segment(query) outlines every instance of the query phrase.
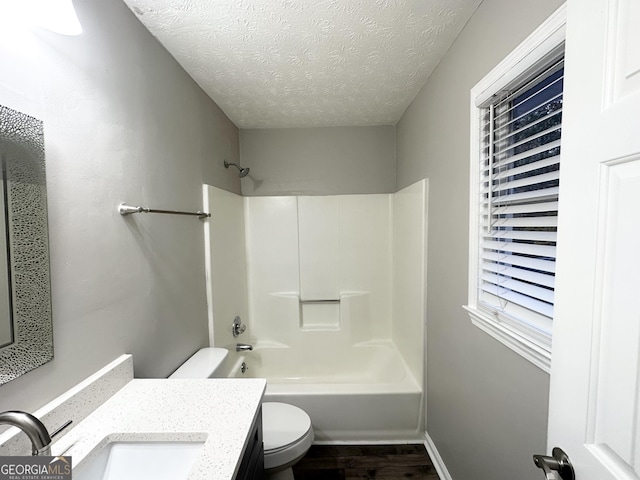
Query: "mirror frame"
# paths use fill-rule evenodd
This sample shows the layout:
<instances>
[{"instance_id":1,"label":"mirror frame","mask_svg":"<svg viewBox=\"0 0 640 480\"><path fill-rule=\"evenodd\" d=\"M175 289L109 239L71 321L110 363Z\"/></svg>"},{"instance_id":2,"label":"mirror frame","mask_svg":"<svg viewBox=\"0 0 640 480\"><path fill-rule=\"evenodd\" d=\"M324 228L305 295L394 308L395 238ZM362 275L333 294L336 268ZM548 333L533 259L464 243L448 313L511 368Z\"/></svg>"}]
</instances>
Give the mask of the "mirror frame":
<instances>
[{"instance_id":1,"label":"mirror frame","mask_svg":"<svg viewBox=\"0 0 640 480\"><path fill-rule=\"evenodd\" d=\"M0 106L0 150L5 188L5 205L9 250L9 264L13 317L13 343L0 349L0 385L9 381L48 362L53 359L53 334L47 208L45 160L43 122L33 117L4 106Z\"/></svg>"}]
</instances>

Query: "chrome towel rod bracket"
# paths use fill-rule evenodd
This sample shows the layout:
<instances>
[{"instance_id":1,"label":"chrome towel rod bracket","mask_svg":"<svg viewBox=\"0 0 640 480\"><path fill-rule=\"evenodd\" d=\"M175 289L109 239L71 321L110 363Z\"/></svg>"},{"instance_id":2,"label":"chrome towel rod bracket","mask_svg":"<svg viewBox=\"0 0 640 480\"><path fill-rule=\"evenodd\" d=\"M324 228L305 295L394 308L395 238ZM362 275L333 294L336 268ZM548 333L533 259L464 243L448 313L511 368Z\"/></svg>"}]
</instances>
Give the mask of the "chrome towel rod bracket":
<instances>
[{"instance_id":1,"label":"chrome towel rod bracket","mask_svg":"<svg viewBox=\"0 0 640 480\"><path fill-rule=\"evenodd\" d=\"M134 206L128 205L122 202L118 207L118 212L122 215L128 215L136 213L157 213L164 214L185 215L196 216L201 219L211 217L210 213L200 211L196 212L189 212L170 210L153 209L148 207Z\"/></svg>"}]
</instances>

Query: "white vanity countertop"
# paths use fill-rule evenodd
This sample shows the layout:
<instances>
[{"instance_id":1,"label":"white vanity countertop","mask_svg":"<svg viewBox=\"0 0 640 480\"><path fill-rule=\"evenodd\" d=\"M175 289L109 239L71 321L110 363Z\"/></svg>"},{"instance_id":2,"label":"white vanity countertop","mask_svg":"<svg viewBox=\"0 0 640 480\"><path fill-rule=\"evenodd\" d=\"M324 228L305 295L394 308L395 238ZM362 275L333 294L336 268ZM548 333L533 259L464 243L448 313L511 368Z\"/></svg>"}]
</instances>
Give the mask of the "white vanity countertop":
<instances>
[{"instance_id":1,"label":"white vanity countertop","mask_svg":"<svg viewBox=\"0 0 640 480\"><path fill-rule=\"evenodd\" d=\"M199 458L190 473L189 480L209 479L218 480L232 480L239 464L251 428L261 403L266 384L265 379L133 379L52 446L52 455L71 455L74 468L80 465L83 459L92 457L109 441L147 440L156 441L205 441Z\"/></svg>"}]
</instances>

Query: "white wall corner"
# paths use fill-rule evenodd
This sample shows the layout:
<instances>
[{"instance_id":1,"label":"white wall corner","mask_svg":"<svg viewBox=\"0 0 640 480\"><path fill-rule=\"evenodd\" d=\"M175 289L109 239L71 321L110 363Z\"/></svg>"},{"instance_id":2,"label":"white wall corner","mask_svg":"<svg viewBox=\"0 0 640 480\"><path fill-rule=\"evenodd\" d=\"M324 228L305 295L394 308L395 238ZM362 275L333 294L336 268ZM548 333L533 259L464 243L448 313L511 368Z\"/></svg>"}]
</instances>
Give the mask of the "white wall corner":
<instances>
[{"instance_id":1,"label":"white wall corner","mask_svg":"<svg viewBox=\"0 0 640 480\"><path fill-rule=\"evenodd\" d=\"M441 480L453 480L448 470L433 441L427 432L425 432L425 440L424 445L438 475Z\"/></svg>"},{"instance_id":2,"label":"white wall corner","mask_svg":"<svg viewBox=\"0 0 640 480\"><path fill-rule=\"evenodd\" d=\"M213 287L211 281L211 223L208 218L203 221L205 255L205 284L207 300L208 333L209 335L209 346L213 347L215 345L214 326L213 301ZM213 188L206 184L203 184L203 211L209 212L210 204L209 188Z\"/></svg>"}]
</instances>

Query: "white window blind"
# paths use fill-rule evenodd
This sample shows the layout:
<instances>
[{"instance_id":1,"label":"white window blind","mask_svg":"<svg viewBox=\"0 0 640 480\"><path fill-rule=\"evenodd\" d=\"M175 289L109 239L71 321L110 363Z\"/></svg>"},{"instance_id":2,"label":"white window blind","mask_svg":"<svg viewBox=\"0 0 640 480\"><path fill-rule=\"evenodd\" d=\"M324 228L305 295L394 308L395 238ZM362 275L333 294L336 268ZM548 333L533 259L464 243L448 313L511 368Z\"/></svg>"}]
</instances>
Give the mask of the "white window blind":
<instances>
[{"instance_id":1,"label":"white window blind","mask_svg":"<svg viewBox=\"0 0 640 480\"><path fill-rule=\"evenodd\" d=\"M513 90L500 93L481 109L480 200L480 250L478 272L478 306L503 321L522 323L532 330L550 333L553 314L560 157L560 146L562 119L563 59L560 59L530 80Z\"/></svg>"}]
</instances>

